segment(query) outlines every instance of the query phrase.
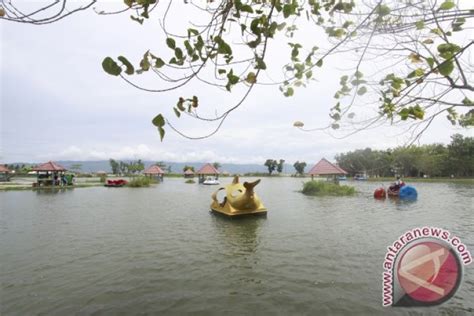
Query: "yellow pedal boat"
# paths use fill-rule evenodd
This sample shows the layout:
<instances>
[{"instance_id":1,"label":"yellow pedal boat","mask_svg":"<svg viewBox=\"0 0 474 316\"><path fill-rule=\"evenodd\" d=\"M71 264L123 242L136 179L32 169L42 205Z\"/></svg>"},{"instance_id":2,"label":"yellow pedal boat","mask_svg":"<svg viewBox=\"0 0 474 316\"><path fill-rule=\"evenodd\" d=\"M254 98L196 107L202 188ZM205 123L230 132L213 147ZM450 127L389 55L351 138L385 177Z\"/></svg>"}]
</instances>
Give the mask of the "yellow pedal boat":
<instances>
[{"instance_id":1,"label":"yellow pedal boat","mask_svg":"<svg viewBox=\"0 0 474 316\"><path fill-rule=\"evenodd\" d=\"M260 181L260 179L253 182L244 182L243 184L239 183L239 177L235 175L232 184L220 188L212 194L211 211L232 217L251 215L266 215L267 211L257 195L254 193L254 188ZM226 190L226 196L222 202L218 202L217 195L222 190Z\"/></svg>"}]
</instances>

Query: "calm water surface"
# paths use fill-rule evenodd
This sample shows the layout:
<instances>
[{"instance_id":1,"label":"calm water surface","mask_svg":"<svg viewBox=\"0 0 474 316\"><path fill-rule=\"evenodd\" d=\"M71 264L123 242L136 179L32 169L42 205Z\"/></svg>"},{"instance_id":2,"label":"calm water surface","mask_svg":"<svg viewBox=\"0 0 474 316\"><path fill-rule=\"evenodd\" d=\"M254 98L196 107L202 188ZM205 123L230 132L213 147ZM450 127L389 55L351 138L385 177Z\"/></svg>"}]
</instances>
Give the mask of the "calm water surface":
<instances>
[{"instance_id":1,"label":"calm water surface","mask_svg":"<svg viewBox=\"0 0 474 316\"><path fill-rule=\"evenodd\" d=\"M360 193L354 198L308 197L298 193L302 180L293 178L275 179L264 178L256 189L269 211L267 218L228 220L209 213L210 194L217 188L185 183L183 179L165 179L164 183L148 188L91 188L52 192L13 191L0 193L1 204L0 219L0 315L131 314L163 313L170 314L196 313L204 314L362 314L472 314L474 310L474 263L465 269L462 286L452 299L439 307L411 309L381 308L382 262L387 248L399 235L414 227L428 225L442 227L459 236L474 254L473 185L416 183L420 199L411 203L398 203L391 200L377 201L372 198L372 191L379 183L353 183Z\"/></svg>"}]
</instances>

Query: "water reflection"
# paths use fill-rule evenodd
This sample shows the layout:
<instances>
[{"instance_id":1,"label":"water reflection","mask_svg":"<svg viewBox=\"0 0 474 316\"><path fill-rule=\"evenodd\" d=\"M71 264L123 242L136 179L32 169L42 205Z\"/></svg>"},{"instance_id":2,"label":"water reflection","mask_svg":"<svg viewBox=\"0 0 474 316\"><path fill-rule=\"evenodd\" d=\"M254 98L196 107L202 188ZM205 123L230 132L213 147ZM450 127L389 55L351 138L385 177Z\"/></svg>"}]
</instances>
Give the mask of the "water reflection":
<instances>
[{"instance_id":1,"label":"water reflection","mask_svg":"<svg viewBox=\"0 0 474 316\"><path fill-rule=\"evenodd\" d=\"M213 223L219 239L225 242L231 254L238 256L257 252L259 241L259 231L262 224L266 221L265 217L232 218L228 218L217 214L211 213Z\"/></svg>"},{"instance_id":2,"label":"water reflection","mask_svg":"<svg viewBox=\"0 0 474 316\"><path fill-rule=\"evenodd\" d=\"M390 198L386 199L392 204L395 205L396 209L400 211L406 211L411 210L414 205L416 204L417 200L415 199L403 199L390 197Z\"/></svg>"},{"instance_id":3,"label":"water reflection","mask_svg":"<svg viewBox=\"0 0 474 316\"><path fill-rule=\"evenodd\" d=\"M63 194L69 191L72 188L67 188L60 187L56 188L44 188L36 190L35 189L36 195L48 196L46 195L55 195L60 193Z\"/></svg>"}]
</instances>

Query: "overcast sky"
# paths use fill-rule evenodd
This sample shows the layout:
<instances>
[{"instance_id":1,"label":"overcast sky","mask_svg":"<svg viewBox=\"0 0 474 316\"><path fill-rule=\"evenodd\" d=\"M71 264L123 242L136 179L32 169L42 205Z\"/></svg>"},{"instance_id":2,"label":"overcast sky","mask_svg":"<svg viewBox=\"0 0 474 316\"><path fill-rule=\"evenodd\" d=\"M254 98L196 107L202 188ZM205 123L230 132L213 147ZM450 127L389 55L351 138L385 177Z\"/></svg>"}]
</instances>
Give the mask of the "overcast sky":
<instances>
[{"instance_id":1,"label":"overcast sky","mask_svg":"<svg viewBox=\"0 0 474 316\"><path fill-rule=\"evenodd\" d=\"M286 98L280 93L277 86L257 87L241 108L231 114L217 134L209 139L194 141L185 139L168 129L164 142L160 142L156 128L151 124L151 119L160 112L174 118L171 107L179 96L199 95L202 109L210 113L220 113L237 99L239 90L233 95L192 82L183 89L164 94L152 94L139 91L119 79L108 75L101 68L103 57L125 55L136 64L146 50L165 51L164 41L165 37L156 18L141 25L130 20L128 15L103 17L89 11L77 14L52 25L38 26L1 22L1 140L0 162L39 162L47 160L72 160L137 159L173 161L218 161L222 163L262 163L268 158L282 158L291 163L297 160L314 162L324 157L332 160L335 154L359 148L371 147L379 149L402 145L408 140L401 127L384 127L363 131L345 139L336 139L324 132L301 132L292 126L294 121L301 120L309 126L324 126L329 122L328 111L334 104L333 96L339 85L340 70L344 69L346 60L336 59L325 61L325 67L315 76L318 80L306 88L297 89L294 97ZM443 117L435 122L422 138L421 143L448 143L452 134L459 132L469 136L468 131L455 128ZM182 118L174 121L182 131L195 136L203 135L213 130L214 125ZM269 53L270 61L287 60L290 52L286 47L273 44ZM190 13L181 8L178 13L181 20L175 20L170 24L180 27L193 18ZM325 37L305 32L305 36L321 42ZM279 67L275 67L265 78L278 75ZM147 86L162 87L151 81L146 81Z\"/></svg>"}]
</instances>

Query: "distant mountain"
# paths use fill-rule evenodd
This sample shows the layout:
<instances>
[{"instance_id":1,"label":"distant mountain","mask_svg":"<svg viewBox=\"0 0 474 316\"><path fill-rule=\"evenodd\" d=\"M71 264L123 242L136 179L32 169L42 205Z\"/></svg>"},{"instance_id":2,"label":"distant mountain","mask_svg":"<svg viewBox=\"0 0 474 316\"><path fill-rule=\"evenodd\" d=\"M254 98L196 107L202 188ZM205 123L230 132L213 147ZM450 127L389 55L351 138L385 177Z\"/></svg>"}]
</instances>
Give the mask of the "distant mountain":
<instances>
[{"instance_id":1,"label":"distant mountain","mask_svg":"<svg viewBox=\"0 0 474 316\"><path fill-rule=\"evenodd\" d=\"M81 167L78 171L87 173L100 171L111 172L110 164L108 160L102 160L100 161L55 161L59 164L63 166L67 169L71 170L74 165L80 165ZM242 174L246 173L259 172L263 173L268 172L267 168L263 165L263 161L262 164L225 164L224 162L219 170L222 172L227 172L231 174ZM171 172L176 173L181 173L186 165L194 167L196 171L206 163L200 162L177 163L175 162L165 162L163 163L171 168ZM284 165L283 173L295 173L293 166L289 164ZM143 161L146 168L157 162L155 161ZM19 165L24 164L31 165L31 163L18 163ZM124 160L124 162L128 162L128 160ZM13 165L18 164L16 163L12 163Z\"/></svg>"}]
</instances>

